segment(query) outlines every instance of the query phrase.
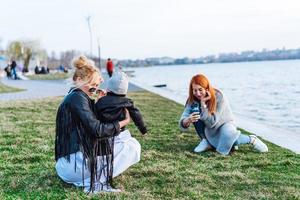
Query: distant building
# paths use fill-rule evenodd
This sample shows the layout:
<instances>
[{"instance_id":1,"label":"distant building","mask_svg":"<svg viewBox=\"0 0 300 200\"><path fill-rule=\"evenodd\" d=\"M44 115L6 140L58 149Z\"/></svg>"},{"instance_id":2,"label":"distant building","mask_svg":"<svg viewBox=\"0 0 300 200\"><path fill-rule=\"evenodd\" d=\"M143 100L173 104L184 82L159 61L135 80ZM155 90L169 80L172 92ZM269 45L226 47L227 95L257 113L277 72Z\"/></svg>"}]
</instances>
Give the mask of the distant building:
<instances>
[{"instance_id":1,"label":"distant building","mask_svg":"<svg viewBox=\"0 0 300 200\"><path fill-rule=\"evenodd\" d=\"M161 65L167 65L174 64L175 59L174 59L170 57L163 57L159 59L158 58L158 63Z\"/></svg>"}]
</instances>

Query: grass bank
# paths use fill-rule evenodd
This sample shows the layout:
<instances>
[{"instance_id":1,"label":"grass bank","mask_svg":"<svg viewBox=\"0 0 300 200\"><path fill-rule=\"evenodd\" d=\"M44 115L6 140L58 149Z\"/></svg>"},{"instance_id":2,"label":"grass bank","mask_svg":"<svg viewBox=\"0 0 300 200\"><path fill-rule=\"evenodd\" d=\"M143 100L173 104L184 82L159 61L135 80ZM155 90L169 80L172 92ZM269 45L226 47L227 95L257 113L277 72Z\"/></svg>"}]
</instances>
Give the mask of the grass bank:
<instances>
[{"instance_id":1,"label":"grass bank","mask_svg":"<svg viewBox=\"0 0 300 200\"><path fill-rule=\"evenodd\" d=\"M254 152L249 145L241 147L230 156L226 157L220 155L215 152L208 152L201 154L191 152L199 140L194 132L180 133L177 123L183 106L148 92L138 92L129 94L143 113L150 130L147 136L141 136L133 125L128 126L132 133L140 142L142 146L142 156L140 162L115 179L116 184L126 191L120 194L103 194L92 197L92 199L233 199L300 199L300 156L294 153L267 142L269 149L269 153L261 154ZM62 98L48 98L43 100L0 103L0 185L0 199L85 199L86 195L78 188L64 183L57 177L54 167L54 138L56 109Z\"/></svg>"},{"instance_id":2,"label":"grass bank","mask_svg":"<svg viewBox=\"0 0 300 200\"><path fill-rule=\"evenodd\" d=\"M21 89L5 85L4 84L0 82L0 95L2 93L6 93L15 92L24 91L24 89Z\"/></svg>"},{"instance_id":3,"label":"grass bank","mask_svg":"<svg viewBox=\"0 0 300 200\"><path fill-rule=\"evenodd\" d=\"M55 80L66 79L70 77L72 75L69 73L51 73L47 74L39 74L27 75L25 76L32 80Z\"/></svg>"}]
</instances>

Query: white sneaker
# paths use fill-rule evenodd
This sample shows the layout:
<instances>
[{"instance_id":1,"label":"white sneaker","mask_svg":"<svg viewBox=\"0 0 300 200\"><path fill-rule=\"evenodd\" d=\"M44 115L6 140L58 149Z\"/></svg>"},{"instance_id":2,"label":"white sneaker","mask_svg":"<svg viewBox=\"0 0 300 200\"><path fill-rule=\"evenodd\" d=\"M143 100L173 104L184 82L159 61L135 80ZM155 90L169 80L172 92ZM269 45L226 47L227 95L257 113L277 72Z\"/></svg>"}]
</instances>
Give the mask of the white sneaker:
<instances>
[{"instance_id":1,"label":"white sneaker","mask_svg":"<svg viewBox=\"0 0 300 200\"><path fill-rule=\"evenodd\" d=\"M104 184L102 188L100 184L96 186L94 187L96 187L94 191L92 192L90 192L90 187L85 187L84 190L85 193L94 194L96 194L106 192L112 192L116 193L121 192L123 191L121 189L117 189L112 187L111 186L106 184L105 186Z\"/></svg>"},{"instance_id":2,"label":"white sneaker","mask_svg":"<svg viewBox=\"0 0 300 200\"><path fill-rule=\"evenodd\" d=\"M200 143L195 147L194 152L198 153L203 152L209 149L211 149L211 145L208 143L207 139L202 139Z\"/></svg>"},{"instance_id":3,"label":"white sneaker","mask_svg":"<svg viewBox=\"0 0 300 200\"><path fill-rule=\"evenodd\" d=\"M255 149L260 152L268 152L268 148L266 144L261 141L258 137L254 135L250 135L251 141L250 143L253 145L254 149Z\"/></svg>"}]
</instances>

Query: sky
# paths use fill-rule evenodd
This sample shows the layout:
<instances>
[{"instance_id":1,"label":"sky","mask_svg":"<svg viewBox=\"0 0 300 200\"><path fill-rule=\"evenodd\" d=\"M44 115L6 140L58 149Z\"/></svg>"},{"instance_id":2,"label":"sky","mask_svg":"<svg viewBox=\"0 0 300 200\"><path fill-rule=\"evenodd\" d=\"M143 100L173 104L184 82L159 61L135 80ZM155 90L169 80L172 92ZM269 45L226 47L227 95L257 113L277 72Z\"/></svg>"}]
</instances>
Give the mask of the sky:
<instances>
[{"instance_id":1,"label":"sky","mask_svg":"<svg viewBox=\"0 0 300 200\"><path fill-rule=\"evenodd\" d=\"M294 0L28 0L24 1L18 0L0 0L0 47L5 48L10 41L21 39L39 39L42 45L49 53L53 51L58 52L73 49L90 53L90 37L86 17L91 16L93 48L92 53L97 56L97 38L100 43L102 57L110 57L120 59L131 59L168 56L173 57L197 57L220 53L239 52L247 50L255 50L284 48L300 48L300 0Z\"/></svg>"}]
</instances>

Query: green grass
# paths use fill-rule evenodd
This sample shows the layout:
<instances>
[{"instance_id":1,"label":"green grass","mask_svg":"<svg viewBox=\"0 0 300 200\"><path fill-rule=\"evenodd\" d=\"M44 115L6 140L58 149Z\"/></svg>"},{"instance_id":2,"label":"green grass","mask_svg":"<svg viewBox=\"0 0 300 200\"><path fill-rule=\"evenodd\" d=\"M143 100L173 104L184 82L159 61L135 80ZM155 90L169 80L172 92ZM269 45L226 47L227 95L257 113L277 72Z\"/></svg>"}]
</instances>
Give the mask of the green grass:
<instances>
[{"instance_id":1,"label":"green grass","mask_svg":"<svg viewBox=\"0 0 300 200\"><path fill-rule=\"evenodd\" d=\"M23 89L21 89L5 85L0 82L0 95L1 93L5 93L16 92L23 91Z\"/></svg>"},{"instance_id":2,"label":"green grass","mask_svg":"<svg viewBox=\"0 0 300 200\"><path fill-rule=\"evenodd\" d=\"M191 152L199 140L193 131L186 133L181 133L178 128L178 119L183 109L183 106L148 92L138 92L129 94L141 110L150 129L149 135L143 137L132 124L128 127L132 133L140 142L142 146L142 152L141 161L116 178L115 182L117 186L123 188L125 192L118 194L102 194L91 197L93 199L281 199L300 199L300 156L290 151L269 143L269 152L265 154L256 153L249 145L242 146L230 156L224 157L213 151L197 154ZM49 98L42 100L13 102L0 104L0 186L0 199L84 199L88 197L80 189L62 182L56 174L54 166L54 138L56 110L62 98Z\"/></svg>"},{"instance_id":3,"label":"green grass","mask_svg":"<svg viewBox=\"0 0 300 200\"><path fill-rule=\"evenodd\" d=\"M47 74L41 74L27 75L25 76L32 80L55 80L66 79L72 76L71 75L70 73L51 73Z\"/></svg>"}]
</instances>

